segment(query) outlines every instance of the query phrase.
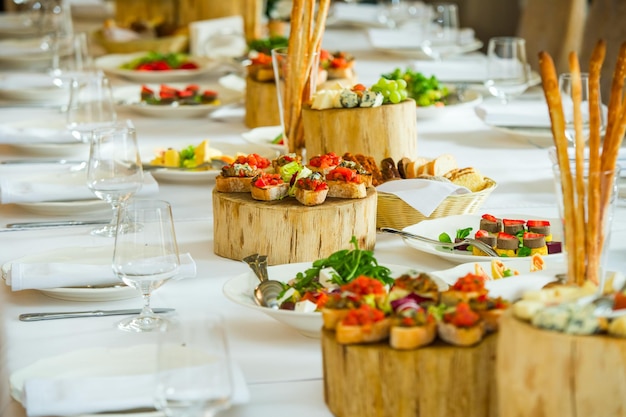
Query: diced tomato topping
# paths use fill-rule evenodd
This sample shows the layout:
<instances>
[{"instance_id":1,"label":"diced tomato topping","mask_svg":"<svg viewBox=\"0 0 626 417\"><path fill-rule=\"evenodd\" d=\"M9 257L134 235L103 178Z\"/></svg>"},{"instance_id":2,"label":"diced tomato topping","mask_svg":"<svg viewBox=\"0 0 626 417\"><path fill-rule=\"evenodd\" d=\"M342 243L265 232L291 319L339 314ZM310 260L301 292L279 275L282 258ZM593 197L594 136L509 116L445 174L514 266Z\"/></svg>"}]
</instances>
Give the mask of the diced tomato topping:
<instances>
[{"instance_id":1,"label":"diced tomato topping","mask_svg":"<svg viewBox=\"0 0 626 417\"><path fill-rule=\"evenodd\" d=\"M482 276L471 273L469 273L464 276L459 278L452 287L453 290L467 292L482 292L485 290L484 283L484 277Z\"/></svg>"},{"instance_id":2,"label":"diced tomato topping","mask_svg":"<svg viewBox=\"0 0 626 417\"><path fill-rule=\"evenodd\" d=\"M336 180L348 182L353 182L357 183L361 180L360 176L357 172L346 167L338 167L330 171L326 176L326 180Z\"/></svg>"},{"instance_id":3,"label":"diced tomato topping","mask_svg":"<svg viewBox=\"0 0 626 417\"><path fill-rule=\"evenodd\" d=\"M307 177L298 179L297 184L299 188L306 190L314 191L318 192L323 190L328 189L328 185L325 181L317 179L312 179Z\"/></svg>"},{"instance_id":4,"label":"diced tomato topping","mask_svg":"<svg viewBox=\"0 0 626 417\"><path fill-rule=\"evenodd\" d=\"M202 93L204 98L217 98L218 96L218 92L213 90L206 90Z\"/></svg>"},{"instance_id":5,"label":"diced tomato topping","mask_svg":"<svg viewBox=\"0 0 626 417\"><path fill-rule=\"evenodd\" d=\"M382 283L376 279L361 275L348 283L341 286L341 290L353 293L358 295L379 294L386 294L387 291Z\"/></svg>"},{"instance_id":6,"label":"diced tomato topping","mask_svg":"<svg viewBox=\"0 0 626 417\"><path fill-rule=\"evenodd\" d=\"M328 50L322 49L320 52L320 61L326 60L332 57L332 56Z\"/></svg>"},{"instance_id":7,"label":"diced tomato topping","mask_svg":"<svg viewBox=\"0 0 626 417\"><path fill-rule=\"evenodd\" d=\"M279 174L271 174L267 173L269 174L264 174L258 177L254 182L254 186L258 188L266 188L272 186L278 185L284 183L284 182Z\"/></svg>"},{"instance_id":8,"label":"diced tomato topping","mask_svg":"<svg viewBox=\"0 0 626 417\"><path fill-rule=\"evenodd\" d=\"M527 222L527 226L530 227L541 227L550 226L550 222L547 220L528 220Z\"/></svg>"},{"instance_id":9,"label":"diced tomato topping","mask_svg":"<svg viewBox=\"0 0 626 417\"><path fill-rule=\"evenodd\" d=\"M497 218L495 216L488 214L483 214L481 218L492 222L497 222Z\"/></svg>"},{"instance_id":10,"label":"diced tomato topping","mask_svg":"<svg viewBox=\"0 0 626 417\"><path fill-rule=\"evenodd\" d=\"M272 164L268 159L261 156L257 154L250 154L248 155L241 155L236 158L235 163L242 164L246 164L246 163L252 167L262 169L266 168Z\"/></svg>"},{"instance_id":11,"label":"diced tomato topping","mask_svg":"<svg viewBox=\"0 0 626 417\"><path fill-rule=\"evenodd\" d=\"M362 304L358 309L351 309L348 313L344 319L342 323L345 325L353 326L357 326L370 325L376 322L383 320L385 316L383 312L372 307L366 304Z\"/></svg>"},{"instance_id":12,"label":"diced tomato topping","mask_svg":"<svg viewBox=\"0 0 626 417\"><path fill-rule=\"evenodd\" d=\"M182 63L179 68L180 69L187 70L191 70L198 69L199 67L196 63L189 61Z\"/></svg>"},{"instance_id":13,"label":"diced tomato topping","mask_svg":"<svg viewBox=\"0 0 626 417\"><path fill-rule=\"evenodd\" d=\"M330 64L332 68L346 68L348 65L348 63L346 59L342 57L338 57L333 59Z\"/></svg>"},{"instance_id":14,"label":"diced tomato topping","mask_svg":"<svg viewBox=\"0 0 626 417\"><path fill-rule=\"evenodd\" d=\"M338 155L333 152L331 152L324 155L315 156L309 160L309 165L318 168L322 168L320 169L336 166L339 164L340 159Z\"/></svg>"},{"instance_id":15,"label":"diced tomato topping","mask_svg":"<svg viewBox=\"0 0 626 417\"><path fill-rule=\"evenodd\" d=\"M625 294L621 292L617 292L615 295L613 309L617 310L622 309L626 309L626 294Z\"/></svg>"},{"instance_id":16,"label":"diced tomato topping","mask_svg":"<svg viewBox=\"0 0 626 417\"><path fill-rule=\"evenodd\" d=\"M486 237L490 236L490 233L484 230L479 230L475 233L475 237L478 238L482 237Z\"/></svg>"},{"instance_id":17,"label":"diced tomato topping","mask_svg":"<svg viewBox=\"0 0 626 417\"><path fill-rule=\"evenodd\" d=\"M512 225L517 225L522 224L522 225L526 224L526 221L524 220L510 219L502 219L503 225L509 226Z\"/></svg>"},{"instance_id":18,"label":"diced tomato topping","mask_svg":"<svg viewBox=\"0 0 626 417\"><path fill-rule=\"evenodd\" d=\"M358 92L359 91L366 91L367 89L367 87L365 85L361 84L357 84L352 87L352 91Z\"/></svg>"},{"instance_id":19,"label":"diced tomato topping","mask_svg":"<svg viewBox=\"0 0 626 417\"><path fill-rule=\"evenodd\" d=\"M457 304L454 312L450 313L446 313L443 318L446 323L452 324L457 327L471 327L475 325L480 320L480 316L470 308L469 304L462 302Z\"/></svg>"},{"instance_id":20,"label":"diced tomato topping","mask_svg":"<svg viewBox=\"0 0 626 417\"><path fill-rule=\"evenodd\" d=\"M251 59L251 63L257 65L272 65L272 58L270 55L259 52L257 56Z\"/></svg>"}]
</instances>

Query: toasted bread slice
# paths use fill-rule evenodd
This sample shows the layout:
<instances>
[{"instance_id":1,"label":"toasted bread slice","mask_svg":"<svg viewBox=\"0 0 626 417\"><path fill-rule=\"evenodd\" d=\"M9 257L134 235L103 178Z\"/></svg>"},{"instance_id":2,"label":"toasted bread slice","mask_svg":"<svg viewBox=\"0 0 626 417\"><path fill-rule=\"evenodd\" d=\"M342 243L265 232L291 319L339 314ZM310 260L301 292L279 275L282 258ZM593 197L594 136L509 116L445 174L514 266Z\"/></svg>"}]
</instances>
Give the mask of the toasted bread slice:
<instances>
[{"instance_id":1,"label":"toasted bread slice","mask_svg":"<svg viewBox=\"0 0 626 417\"><path fill-rule=\"evenodd\" d=\"M365 198L367 194L365 183L361 182L359 183L349 182L334 180L329 180L327 181L329 188L327 197L344 198L350 199L357 198Z\"/></svg>"},{"instance_id":2,"label":"toasted bread slice","mask_svg":"<svg viewBox=\"0 0 626 417\"><path fill-rule=\"evenodd\" d=\"M445 177L455 184L461 186L468 188L472 192L482 191L485 187L486 183L484 176L476 169L472 167L468 167L466 168L458 168L448 172L443 176Z\"/></svg>"},{"instance_id":3,"label":"toasted bread slice","mask_svg":"<svg viewBox=\"0 0 626 417\"><path fill-rule=\"evenodd\" d=\"M434 321L423 326L401 327L403 326L392 326L390 332L390 344L394 349L409 350L428 345L433 342L437 334L437 325Z\"/></svg>"},{"instance_id":4,"label":"toasted bread slice","mask_svg":"<svg viewBox=\"0 0 626 417\"><path fill-rule=\"evenodd\" d=\"M319 191L307 190L300 188L296 187L295 192L295 198L302 204L306 206L313 206L322 204L325 200L330 189L326 189Z\"/></svg>"},{"instance_id":5,"label":"toasted bread slice","mask_svg":"<svg viewBox=\"0 0 626 417\"><path fill-rule=\"evenodd\" d=\"M251 187L252 177L225 177L221 174L216 176L216 190L219 192L231 193L234 192L251 192Z\"/></svg>"},{"instance_id":6,"label":"toasted bread slice","mask_svg":"<svg viewBox=\"0 0 626 417\"><path fill-rule=\"evenodd\" d=\"M391 319L387 318L366 326L352 325L345 325L341 322L338 323L336 327L336 339L337 343L344 344L373 343L387 339L389 336L391 324Z\"/></svg>"},{"instance_id":7,"label":"toasted bread slice","mask_svg":"<svg viewBox=\"0 0 626 417\"><path fill-rule=\"evenodd\" d=\"M251 195L253 199L257 200L266 201L270 201L279 200L287 196L289 189L289 185L285 183L264 188L260 188L253 185L251 187Z\"/></svg>"},{"instance_id":8,"label":"toasted bread slice","mask_svg":"<svg viewBox=\"0 0 626 417\"><path fill-rule=\"evenodd\" d=\"M350 310L349 308L336 309L332 308L322 308L321 311L323 322L323 328L331 330L335 330L339 322L341 322L346 316Z\"/></svg>"},{"instance_id":9,"label":"toasted bread slice","mask_svg":"<svg viewBox=\"0 0 626 417\"><path fill-rule=\"evenodd\" d=\"M477 344L483 339L484 332L484 324L481 320L477 325L470 327L458 327L454 325L440 321L438 324L438 334L441 339L448 343L458 346L471 346Z\"/></svg>"}]
</instances>

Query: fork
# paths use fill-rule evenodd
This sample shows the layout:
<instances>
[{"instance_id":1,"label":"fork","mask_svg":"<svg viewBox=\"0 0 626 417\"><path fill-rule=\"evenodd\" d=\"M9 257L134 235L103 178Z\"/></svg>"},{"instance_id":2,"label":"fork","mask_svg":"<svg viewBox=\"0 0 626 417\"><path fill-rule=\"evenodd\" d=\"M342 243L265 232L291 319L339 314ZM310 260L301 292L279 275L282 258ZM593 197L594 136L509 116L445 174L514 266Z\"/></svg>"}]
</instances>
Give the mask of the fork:
<instances>
[{"instance_id":1,"label":"fork","mask_svg":"<svg viewBox=\"0 0 626 417\"><path fill-rule=\"evenodd\" d=\"M500 257L491 246L479 240L471 238L466 238L458 242L443 242L400 230L388 227L382 227L378 229L381 232L400 235L406 238L412 239L437 246L452 248L453 249L457 247L470 244L483 252L488 256L495 257Z\"/></svg>"}]
</instances>

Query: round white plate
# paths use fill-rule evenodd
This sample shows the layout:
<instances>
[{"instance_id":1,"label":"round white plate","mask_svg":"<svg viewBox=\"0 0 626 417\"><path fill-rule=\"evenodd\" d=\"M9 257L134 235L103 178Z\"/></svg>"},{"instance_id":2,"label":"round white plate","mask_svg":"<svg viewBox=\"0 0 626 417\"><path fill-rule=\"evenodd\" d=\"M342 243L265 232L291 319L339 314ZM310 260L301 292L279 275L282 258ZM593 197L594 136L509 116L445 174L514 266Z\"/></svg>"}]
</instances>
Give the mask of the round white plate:
<instances>
[{"instance_id":1,"label":"round white plate","mask_svg":"<svg viewBox=\"0 0 626 417\"><path fill-rule=\"evenodd\" d=\"M210 73L219 66L219 62L203 57L190 57L189 59L199 65L199 69L181 70L151 71L139 71L120 68L123 64L125 64L144 55L148 52L139 52L128 54L112 54L101 56L95 60L95 65L109 75L113 75L120 76L133 81L144 83L183 82L197 79L197 77Z\"/></svg>"},{"instance_id":2,"label":"round white plate","mask_svg":"<svg viewBox=\"0 0 626 417\"><path fill-rule=\"evenodd\" d=\"M282 131L282 126L267 126L265 127L261 127L255 128L247 132L242 133L242 137L247 141L253 144L268 147L280 153L287 153L288 147L285 145L277 144L273 144L272 140L276 138Z\"/></svg>"},{"instance_id":3,"label":"round white plate","mask_svg":"<svg viewBox=\"0 0 626 417\"><path fill-rule=\"evenodd\" d=\"M456 96L456 89L452 86L448 86L449 90L448 103L444 106L439 107L435 106L422 107L418 106L416 110L417 118L422 119L436 118L441 116L448 115L451 111L463 108L470 108L475 106L482 102L482 95L476 91L472 90L465 90L461 99Z\"/></svg>"},{"instance_id":4,"label":"round white plate","mask_svg":"<svg viewBox=\"0 0 626 417\"><path fill-rule=\"evenodd\" d=\"M258 306L254 301L253 296L254 287L258 284L258 279L252 271L232 278L226 282L223 288L223 292L227 298L238 304L266 314L278 321L288 326L293 328L305 336L319 339L322 326L322 320L321 313L317 312L299 312L288 310L275 310L270 308ZM271 279L286 282L295 277L298 272L303 272L312 266L312 262L299 263L279 265L268 267L268 273ZM397 277L409 271L414 271L417 269L406 266L392 265L385 265L392 270L392 276ZM441 291L446 290L449 286L444 282L438 280L438 284Z\"/></svg>"},{"instance_id":5,"label":"round white plate","mask_svg":"<svg viewBox=\"0 0 626 417\"><path fill-rule=\"evenodd\" d=\"M33 119L4 123L0 127L0 142L8 145L18 150L22 153L33 154L44 156L56 156L73 155L79 153L83 153L85 159L88 155L89 147L87 143L79 142L73 138L71 132L65 127L65 118L56 116L57 117L37 117Z\"/></svg>"},{"instance_id":6,"label":"round white plate","mask_svg":"<svg viewBox=\"0 0 626 417\"><path fill-rule=\"evenodd\" d=\"M178 170L163 168L150 171L153 177L159 181L172 182L195 183L195 182L202 183L209 182L215 179L215 177L219 174L220 170L191 171Z\"/></svg>"},{"instance_id":7,"label":"round white plate","mask_svg":"<svg viewBox=\"0 0 626 417\"><path fill-rule=\"evenodd\" d=\"M219 84L208 84L206 85L200 85L200 91L211 90L218 92L219 104L176 105L152 105L141 102L141 86L128 86L116 88L113 94L117 105L124 108L128 108L140 114L151 117L164 118L186 118L206 116L211 112L225 105L233 104L243 99L243 94L241 93L224 87ZM149 88L158 93L161 84L144 84ZM167 84L173 88L184 89L188 84Z\"/></svg>"},{"instance_id":8,"label":"round white plate","mask_svg":"<svg viewBox=\"0 0 626 417\"><path fill-rule=\"evenodd\" d=\"M455 215L429 220L425 220L419 223L404 228L403 230L411 233L438 240L440 234L445 232L453 239L457 230L472 227L471 237L478 230L482 214L478 215L469 215ZM409 246L422 252L435 255L455 263L461 263L483 261L489 261L493 258L486 256L476 256L466 251L452 251L426 243L410 239L403 238L405 243ZM521 219L525 220L532 219L548 220L551 225L551 229L553 237L553 241L563 241L562 236L562 230L560 230L560 220L553 218L543 218L531 217L523 215L509 214L511 215L499 216L500 218ZM555 259L562 258L562 254L552 254L544 256L545 259Z\"/></svg>"},{"instance_id":9,"label":"round white plate","mask_svg":"<svg viewBox=\"0 0 626 417\"><path fill-rule=\"evenodd\" d=\"M472 52L480 49L484 45L480 40L474 40L467 43L456 45L448 45L434 46L432 49L442 56L448 57ZM419 59L432 59L432 57L424 51L422 47L408 48L398 48L378 47L374 46L374 49L390 54L406 58Z\"/></svg>"},{"instance_id":10,"label":"round white plate","mask_svg":"<svg viewBox=\"0 0 626 417\"><path fill-rule=\"evenodd\" d=\"M49 67L52 57L50 51L45 48L43 38L25 38L23 39L10 39L0 40L0 64L4 69L43 68Z\"/></svg>"},{"instance_id":11,"label":"round white plate","mask_svg":"<svg viewBox=\"0 0 626 417\"><path fill-rule=\"evenodd\" d=\"M59 216L66 215L73 215L87 213L94 213L98 212L107 213L112 215L112 210L110 205L100 200L86 200L82 201L52 202L24 203L15 203L15 205L31 213L41 215Z\"/></svg>"},{"instance_id":12,"label":"round white plate","mask_svg":"<svg viewBox=\"0 0 626 417\"><path fill-rule=\"evenodd\" d=\"M43 262L66 262L71 263L80 261L81 263L100 264L106 265L110 264L111 252L111 247L67 247L32 255L25 256L21 258L13 260L12 262L34 263ZM133 288L127 286L120 283L120 286L101 288L62 288L40 289L38 291L50 297L63 300L72 301L94 302L95 301L109 301L120 300L139 297L139 292ZM6 275L9 270L11 261L2 265L0 270L2 274L2 278L6 280Z\"/></svg>"},{"instance_id":13,"label":"round white plate","mask_svg":"<svg viewBox=\"0 0 626 417\"><path fill-rule=\"evenodd\" d=\"M483 107L477 106L473 108L478 118L491 128L502 132L516 136L530 137L549 140L552 144L552 134L550 126L539 126L535 127L529 126L521 126L517 127L499 126L491 124L487 122L487 110Z\"/></svg>"},{"instance_id":14,"label":"round white plate","mask_svg":"<svg viewBox=\"0 0 626 417\"><path fill-rule=\"evenodd\" d=\"M557 275L565 272L567 268L565 264L560 260L549 260L542 271L530 272L531 258L519 258L517 259L499 259L504 263L507 268L517 270L519 275L493 280L486 281L485 285L488 290L491 297L501 297L508 300L513 301L520 299L524 292L541 289L547 283L555 281ZM477 264L491 277L491 262L484 261L461 264L449 269L431 272L431 274L439 278L450 285L453 285L459 278L464 276L469 273L474 273Z\"/></svg>"},{"instance_id":15,"label":"round white plate","mask_svg":"<svg viewBox=\"0 0 626 417\"><path fill-rule=\"evenodd\" d=\"M0 38L12 38L31 37L36 35L39 30L28 17L26 13L10 12L3 13L0 13Z\"/></svg>"},{"instance_id":16,"label":"round white plate","mask_svg":"<svg viewBox=\"0 0 626 417\"><path fill-rule=\"evenodd\" d=\"M64 105L69 99L69 92L68 85L59 84L54 78L46 74L38 73L5 73L0 75L0 98L8 100L30 103L42 103L50 105Z\"/></svg>"}]
</instances>

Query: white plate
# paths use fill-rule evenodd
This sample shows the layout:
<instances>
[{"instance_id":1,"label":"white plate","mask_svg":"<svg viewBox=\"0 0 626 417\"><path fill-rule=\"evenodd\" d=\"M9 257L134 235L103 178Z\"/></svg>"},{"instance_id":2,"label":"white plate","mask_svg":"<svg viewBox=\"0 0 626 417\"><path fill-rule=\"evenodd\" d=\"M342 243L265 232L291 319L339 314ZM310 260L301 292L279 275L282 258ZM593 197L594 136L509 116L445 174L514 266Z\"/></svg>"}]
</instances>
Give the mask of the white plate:
<instances>
[{"instance_id":1,"label":"white plate","mask_svg":"<svg viewBox=\"0 0 626 417\"><path fill-rule=\"evenodd\" d=\"M467 53L479 50L484 45L480 40L474 39L476 40L461 44L453 44L436 46L432 46L433 51L443 57L450 57ZM378 51L405 58L420 59L434 59L423 49L425 48L419 46L407 48L401 47L378 46L374 45L373 48Z\"/></svg>"},{"instance_id":2,"label":"white plate","mask_svg":"<svg viewBox=\"0 0 626 417\"><path fill-rule=\"evenodd\" d=\"M54 250L38 254L30 255L5 263L0 269L2 275L2 279L6 281L6 274L8 273L11 262L66 262L79 261L85 263L91 263L95 264L110 263L110 255L111 251L109 247L97 248L75 247L67 247ZM95 301L109 301L120 300L139 297L139 293L136 289L126 286L106 288L62 288L40 289L38 291L50 297L63 300L72 301L94 302Z\"/></svg>"},{"instance_id":3,"label":"white plate","mask_svg":"<svg viewBox=\"0 0 626 417\"><path fill-rule=\"evenodd\" d=\"M256 305L253 298L253 292L258 280L252 271L233 278L226 282L223 288L223 292L227 298L238 304L266 314L278 321L288 326L293 328L305 336L319 339L322 326L322 320L321 313L317 312L297 312L289 310L276 310ZM303 272L312 266L311 262L289 264L268 267L268 272L271 279L286 282L295 277L298 272ZM395 265L385 265L392 270L392 277L397 277L407 272L417 270L411 267ZM438 281L437 283L442 291L449 287L442 281Z\"/></svg>"},{"instance_id":4,"label":"white plate","mask_svg":"<svg viewBox=\"0 0 626 417\"><path fill-rule=\"evenodd\" d=\"M404 228L403 230L415 234L438 240L440 234L445 232L453 239L457 230L472 227L473 229L470 236L479 229L480 220L482 215L469 215L455 215L429 220L425 220L419 223ZM477 256L473 255L469 252L465 253L462 251L452 251L422 242L410 239L404 239L405 243L409 246L422 252L432 254L455 263L461 263L483 261L488 261L493 259L487 256ZM511 214L497 217L503 218L528 220L533 219L548 220L551 225L551 230L553 237L553 241L563 241L562 236L562 231L559 226L561 220L552 218L545 218L531 217L523 215ZM544 256L545 259L557 259L562 258L562 254L552 254Z\"/></svg>"},{"instance_id":5,"label":"white plate","mask_svg":"<svg viewBox=\"0 0 626 417\"><path fill-rule=\"evenodd\" d=\"M209 73L219 66L219 62L203 57L190 57L189 59L201 66L197 69L183 70L149 71L139 71L120 68L123 64L125 64L144 55L148 52L139 52L128 54L112 54L101 56L95 60L95 65L109 75L113 75L120 76L133 81L144 83L183 82L194 80L198 77Z\"/></svg>"},{"instance_id":6,"label":"white plate","mask_svg":"<svg viewBox=\"0 0 626 417\"><path fill-rule=\"evenodd\" d=\"M225 105L233 104L243 99L243 94L233 90L225 88L219 84L208 84L206 85L200 85L200 91L211 90L218 92L219 104L176 105L152 105L141 102L141 86L128 86L116 88L113 94L117 105L134 111L145 116L161 118L186 118L206 116L211 112ZM144 84L158 94L160 87L159 84ZM173 88L184 89L188 84L167 84Z\"/></svg>"},{"instance_id":7,"label":"white plate","mask_svg":"<svg viewBox=\"0 0 626 417\"><path fill-rule=\"evenodd\" d=\"M494 280L486 281L486 287L489 291L490 297L500 297L512 301L519 299L527 291L538 290L548 283L555 281L555 275L566 272L566 265L560 260L555 261L549 260L542 271L530 272L531 258L520 258L518 259L501 259L507 268L519 271L519 275ZM460 277L464 276L468 273L474 273L476 264L480 265L487 274L491 275L491 262L482 261L480 262L470 262L458 265L452 268L444 270L431 272L431 274L441 279L452 286Z\"/></svg>"},{"instance_id":8,"label":"white plate","mask_svg":"<svg viewBox=\"0 0 626 417\"><path fill-rule=\"evenodd\" d=\"M418 106L416 110L417 118L420 119L426 119L435 118L447 115L452 111L463 108L470 108L475 106L482 102L482 95L476 91L472 90L465 90L462 98L460 101L456 96L456 89L452 86L448 86L449 92L448 104L440 107L434 106L422 107Z\"/></svg>"},{"instance_id":9,"label":"white plate","mask_svg":"<svg viewBox=\"0 0 626 417\"><path fill-rule=\"evenodd\" d=\"M3 13L0 13L0 38L18 38L37 35L38 29L28 17L26 13L10 12Z\"/></svg>"},{"instance_id":10,"label":"white plate","mask_svg":"<svg viewBox=\"0 0 626 417\"><path fill-rule=\"evenodd\" d=\"M82 201L52 202L24 203L13 203L18 207L33 214L55 216L71 215L87 213L99 213L99 212L111 214L112 212L111 206L101 200L84 200Z\"/></svg>"},{"instance_id":11,"label":"white plate","mask_svg":"<svg viewBox=\"0 0 626 417\"><path fill-rule=\"evenodd\" d=\"M67 85L59 85L54 78L46 74L36 73L6 73L0 75L0 98L15 101L31 103L42 103L52 105L64 105L69 99L69 90Z\"/></svg>"},{"instance_id":12,"label":"white plate","mask_svg":"<svg viewBox=\"0 0 626 417\"><path fill-rule=\"evenodd\" d=\"M253 129L247 132L242 133L242 137L247 141L253 144L268 147L283 154L287 153L288 147L285 145L277 144L273 144L272 140L276 138L282 131L282 126L267 126Z\"/></svg>"},{"instance_id":13,"label":"white plate","mask_svg":"<svg viewBox=\"0 0 626 417\"><path fill-rule=\"evenodd\" d=\"M0 65L5 69L44 68L49 67L52 57L51 52L45 48L43 38L26 38L24 39L10 39L0 40Z\"/></svg>"},{"instance_id":14,"label":"white plate","mask_svg":"<svg viewBox=\"0 0 626 417\"><path fill-rule=\"evenodd\" d=\"M552 143L552 134L550 126L521 126L517 127L509 126L500 126L488 123L487 120L487 110L477 105L474 109L476 115L487 125L491 128L511 135L544 139L548 140Z\"/></svg>"},{"instance_id":15,"label":"white plate","mask_svg":"<svg viewBox=\"0 0 626 417\"><path fill-rule=\"evenodd\" d=\"M88 144L76 141L72 136L70 131L65 127L65 118L56 116L58 117L38 117L33 119L4 123L0 127L0 143L7 144L23 153L45 156L66 156L81 153L87 158L89 149Z\"/></svg>"}]
</instances>

